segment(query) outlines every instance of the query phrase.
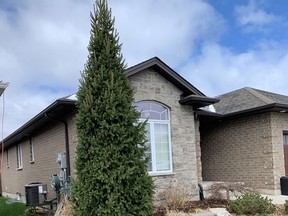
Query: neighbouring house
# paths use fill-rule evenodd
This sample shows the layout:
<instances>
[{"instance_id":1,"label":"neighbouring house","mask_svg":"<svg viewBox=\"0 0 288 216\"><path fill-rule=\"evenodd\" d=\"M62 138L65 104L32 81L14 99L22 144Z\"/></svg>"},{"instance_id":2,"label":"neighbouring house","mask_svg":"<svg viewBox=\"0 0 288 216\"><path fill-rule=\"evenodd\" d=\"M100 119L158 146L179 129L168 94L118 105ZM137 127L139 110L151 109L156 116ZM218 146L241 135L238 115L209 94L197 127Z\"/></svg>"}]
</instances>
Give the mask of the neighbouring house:
<instances>
[{"instance_id":1,"label":"neighbouring house","mask_svg":"<svg viewBox=\"0 0 288 216\"><path fill-rule=\"evenodd\" d=\"M198 183L202 181L202 172L200 142L199 119L194 113L202 107L206 107L219 101L218 99L210 98L206 96L163 62L156 57L127 69L126 73L135 91L135 106L142 113L140 121L148 118L147 127L150 151L146 153L152 157L148 167L148 172L154 178L156 187L156 200L163 199L163 192L172 184L178 184L186 186L194 196L198 196ZM25 191L24 185L34 182L40 182L48 185L48 199L54 198L55 194L51 186L51 174L59 173L60 169L56 161L58 153L66 152L67 170L68 175L75 176L74 162L75 158L75 148L77 144L77 139L75 121L76 108L75 103L77 99L73 96L58 99L53 103L9 136L4 139L5 146L4 163L2 174L2 194L12 196L21 194L24 201ZM202 111L201 117L214 118L209 112Z\"/></svg>"},{"instance_id":2,"label":"neighbouring house","mask_svg":"<svg viewBox=\"0 0 288 216\"><path fill-rule=\"evenodd\" d=\"M216 98L221 101L214 106L218 115L208 119L203 116L199 113L200 118L202 170L202 176L204 181L218 181L245 182L245 184L254 188L258 191L265 194L280 194L280 178L288 174L288 97L286 96L251 88L248 87L227 93Z\"/></svg>"},{"instance_id":3,"label":"neighbouring house","mask_svg":"<svg viewBox=\"0 0 288 216\"><path fill-rule=\"evenodd\" d=\"M0 81L0 97L1 97L5 90L8 86L10 84L6 83L3 83L5 82ZM1 170L0 173L0 194L2 189L1 188ZM4 100L3 103L3 108L2 112L4 112ZM2 129L3 132L3 127ZM2 147L1 150L2 152ZM3 124L1 125L3 126ZM3 122L3 119L2 120Z\"/></svg>"},{"instance_id":4,"label":"neighbouring house","mask_svg":"<svg viewBox=\"0 0 288 216\"><path fill-rule=\"evenodd\" d=\"M5 82L0 81L0 96L3 94L4 90L8 87L8 83L3 83Z\"/></svg>"}]
</instances>

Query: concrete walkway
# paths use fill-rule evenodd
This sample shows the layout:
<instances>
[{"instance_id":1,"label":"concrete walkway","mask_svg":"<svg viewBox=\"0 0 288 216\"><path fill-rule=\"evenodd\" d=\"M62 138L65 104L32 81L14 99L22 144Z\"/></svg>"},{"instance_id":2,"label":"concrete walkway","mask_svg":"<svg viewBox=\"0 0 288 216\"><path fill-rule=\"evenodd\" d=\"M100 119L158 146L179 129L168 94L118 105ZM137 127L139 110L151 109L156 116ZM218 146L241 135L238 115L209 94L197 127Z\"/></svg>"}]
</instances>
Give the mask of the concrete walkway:
<instances>
[{"instance_id":1,"label":"concrete walkway","mask_svg":"<svg viewBox=\"0 0 288 216\"><path fill-rule=\"evenodd\" d=\"M273 200L271 201L275 204L284 204L286 199L287 200L288 200L288 196L286 195L263 195L261 196L268 197L268 198Z\"/></svg>"}]
</instances>

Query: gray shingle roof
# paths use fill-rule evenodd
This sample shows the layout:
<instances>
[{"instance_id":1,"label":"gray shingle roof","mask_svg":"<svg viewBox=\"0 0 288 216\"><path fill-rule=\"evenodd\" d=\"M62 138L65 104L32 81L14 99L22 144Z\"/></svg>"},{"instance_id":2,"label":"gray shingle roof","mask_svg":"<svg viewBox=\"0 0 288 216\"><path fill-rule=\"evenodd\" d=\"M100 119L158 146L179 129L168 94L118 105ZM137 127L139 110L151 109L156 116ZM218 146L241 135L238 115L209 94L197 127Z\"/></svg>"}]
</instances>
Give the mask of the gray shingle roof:
<instances>
[{"instance_id":1,"label":"gray shingle roof","mask_svg":"<svg viewBox=\"0 0 288 216\"><path fill-rule=\"evenodd\" d=\"M216 112L223 115L232 113L246 110L270 104L276 104L274 103L288 105L288 96L278 94L257 89L248 87L246 87L215 97L221 101L217 103L214 106L216 110Z\"/></svg>"}]
</instances>

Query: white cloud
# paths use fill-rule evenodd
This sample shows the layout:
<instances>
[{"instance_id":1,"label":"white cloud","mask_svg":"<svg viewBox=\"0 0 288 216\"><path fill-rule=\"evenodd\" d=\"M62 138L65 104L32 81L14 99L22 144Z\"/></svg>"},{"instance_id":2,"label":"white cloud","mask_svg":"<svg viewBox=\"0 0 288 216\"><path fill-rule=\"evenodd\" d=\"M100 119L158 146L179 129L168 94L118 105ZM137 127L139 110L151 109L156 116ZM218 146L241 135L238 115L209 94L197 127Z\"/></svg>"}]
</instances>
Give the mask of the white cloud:
<instances>
[{"instance_id":1,"label":"white cloud","mask_svg":"<svg viewBox=\"0 0 288 216\"><path fill-rule=\"evenodd\" d=\"M253 0L250 0L247 5L236 6L235 9L236 20L239 25L245 28L246 31L261 30L266 30L264 27L281 21L283 19L279 16L275 15L276 14L266 12L258 3L260 3Z\"/></svg>"},{"instance_id":2,"label":"white cloud","mask_svg":"<svg viewBox=\"0 0 288 216\"><path fill-rule=\"evenodd\" d=\"M127 0L124 5L122 1L115 0L111 2L112 8L118 8L112 11L116 18L116 26L120 33L120 38L123 43L123 52L130 66L154 56L158 56L171 65L177 66L188 60L191 55L195 50L195 44L205 40L217 40L225 29L225 23L223 18L208 4L199 0L192 1L188 0L169 0L147 0L143 1Z\"/></svg>"},{"instance_id":3,"label":"white cloud","mask_svg":"<svg viewBox=\"0 0 288 216\"><path fill-rule=\"evenodd\" d=\"M210 96L216 95L245 86L251 86L273 91L286 89L286 77L284 73L288 67L287 45L280 44L272 40L268 41L262 41L244 53L235 53L221 45L219 40L228 27L223 17L207 1L195 0L147 0L143 1L127 0L110 0L109 5L112 9L112 13L116 18L116 27L119 32L120 40L123 44L123 53L127 63L131 66L154 56L158 56L170 66L174 68L200 90ZM71 94L77 91L79 77L87 58L87 47L89 39L90 25L89 13L92 9L93 1L68 0L56 1L44 0L40 1L28 0L19 2L15 0L8 0L15 9L8 11L0 8L0 27L1 31L0 50L0 80L11 82L5 93L6 102L5 135L7 135L30 119L55 100L60 97ZM239 23L245 27L267 25L278 20L278 17L261 9L252 2L246 6L238 6L238 13ZM252 16L254 12L258 18ZM242 18L246 15L247 19Z\"/></svg>"},{"instance_id":4,"label":"white cloud","mask_svg":"<svg viewBox=\"0 0 288 216\"><path fill-rule=\"evenodd\" d=\"M188 64L184 66L182 70L184 75L190 82L196 86L201 86L201 90L209 96L215 96L240 88L247 86L253 87L269 91L282 93L283 94L288 94L286 78L286 73L288 65L288 57L287 46L280 48L281 44L276 45L276 42L272 43L268 43L264 46L265 42L261 42L262 45L243 53L234 53L226 48L214 43L205 45L202 50L202 54Z\"/></svg>"},{"instance_id":5,"label":"white cloud","mask_svg":"<svg viewBox=\"0 0 288 216\"><path fill-rule=\"evenodd\" d=\"M9 5L9 10L5 9L5 4L0 5L0 27L1 31L0 50L0 79L11 83L6 92L6 117L5 121L6 135L16 129L58 98L73 93L77 90L79 77L87 58L87 49L90 33L90 14L94 1L65 0L61 1L44 0L40 1L28 0L20 3L15 0L5 2ZM195 44L207 40L216 41L224 30L225 24L222 17L208 4L200 0L191 1L187 0L180 1L176 0L147 0L143 1L127 0L120 1L116 0L110 0L109 5L112 9L112 13L116 18L116 27L119 32L120 40L123 44L123 52L129 66L131 66L154 56L158 56L173 67L180 65L187 61L195 50Z\"/></svg>"}]
</instances>

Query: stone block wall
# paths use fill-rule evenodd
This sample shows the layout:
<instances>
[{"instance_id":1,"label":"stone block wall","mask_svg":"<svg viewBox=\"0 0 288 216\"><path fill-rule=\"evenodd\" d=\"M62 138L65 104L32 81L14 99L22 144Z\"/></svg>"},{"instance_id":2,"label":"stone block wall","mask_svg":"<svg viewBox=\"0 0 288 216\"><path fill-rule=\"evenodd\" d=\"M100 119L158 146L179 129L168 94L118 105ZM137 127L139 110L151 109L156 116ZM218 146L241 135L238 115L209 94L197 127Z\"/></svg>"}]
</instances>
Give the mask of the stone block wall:
<instances>
[{"instance_id":1,"label":"stone block wall","mask_svg":"<svg viewBox=\"0 0 288 216\"><path fill-rule=\"evenodd\" d=\"M219 121L214 124L201 124L201 144L202 166L203 181L224 181L245 182L246 185L252 187L260 192L268 194L279 194L279 176L284 173L283 166L283 150L281 130L278 124L275 120L275 114L267 113L257 115ZM283 118L278 118L278 122L281 119Z\"/></svg>"},{"instance_id":2,"label":"stone block wall","mask_svg":"<svg viewBox=\"0 0 288 216\"><path fill-rule=\"evenodd\" d=\"M143 72L135 74L129 78L134 89L135 93L135 102L143 100L151 100L159 102L170 108L170 118L172 154L173 168L173 172L168 174L158 174L153 177L156 187L156 200L163 200L163 193L169 186L178 185L176 184L186 185L193 195L196 196L198 192L198 188L197 185L199 177L199 169L196 167L201 163L196 159L200 157L200 152L196 155L199 138L197 140L197 135L199 131L197 127L198 126L197 121L194 120L193 111L191 106L184 106L179 104L179 100L182 93L179 89L164 78L154 70L150 69Z\"/></svg>"}]
</instances>

